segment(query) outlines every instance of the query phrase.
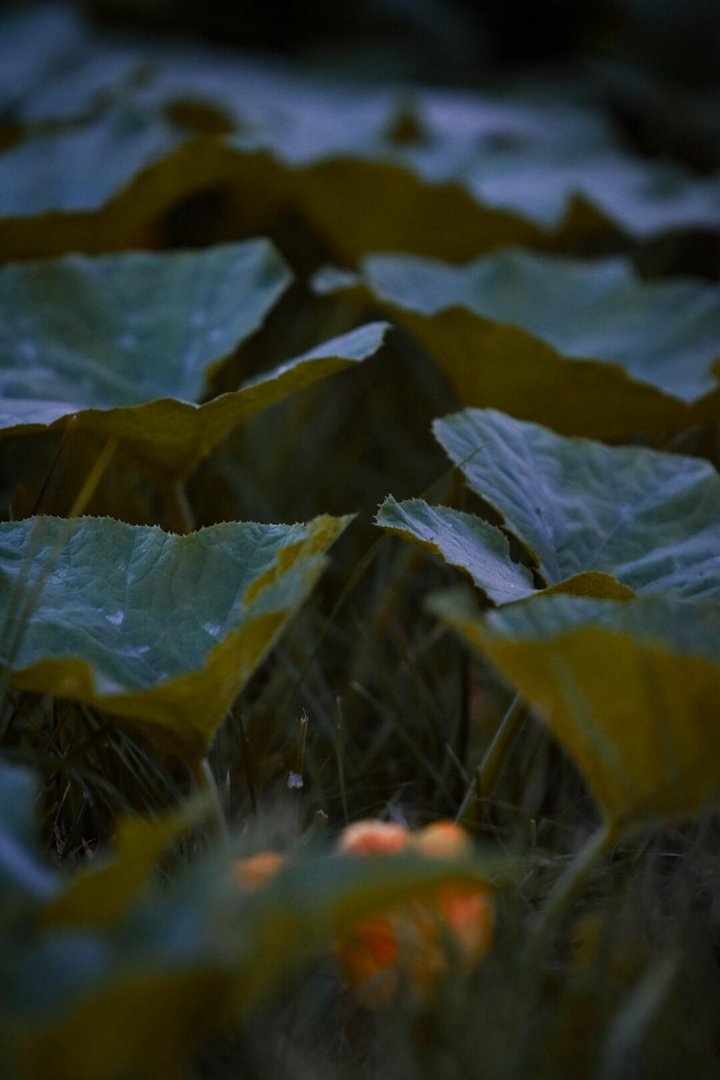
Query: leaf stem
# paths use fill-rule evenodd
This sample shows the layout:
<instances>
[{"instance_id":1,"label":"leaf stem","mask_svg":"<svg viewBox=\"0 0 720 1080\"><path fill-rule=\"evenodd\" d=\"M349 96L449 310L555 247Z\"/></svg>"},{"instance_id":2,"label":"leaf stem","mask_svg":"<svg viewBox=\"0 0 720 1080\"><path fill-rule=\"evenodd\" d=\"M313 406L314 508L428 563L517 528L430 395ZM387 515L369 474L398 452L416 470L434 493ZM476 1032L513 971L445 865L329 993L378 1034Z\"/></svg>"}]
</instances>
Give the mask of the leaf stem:
<instances>
[{"instance_id":1,"label":"leaf stem","mask_svg":"<svg viewBox=\"0 0 720 1080\"><path fill-rule=\"evenodd\" d=\"M346 789L345 784L344 757L344 747L345 739L344 720L341 697L336 698L337 715L336 724L336 739L335 744L337 768L343 814L345 824L349 823L349 815Z\"/></svg>"},{"instance_id":2,"label":"leaf stem","mask_svg":"<svg viewBox=\"0 0 720 1080\"><path fill-rule=\"evenodd\" d=\"M119 438L112 436L106 443L103 449L96 459L81 488L73 502L67 515L70 518L81 516L87 507L104 475L119 444Z\"/></svg>"},{"instance_id":3,"label":"leaf stem","mask_svg":"<svg viewBox=\"0 0 720 1080\"><path fill-rule=\"evenodd\" d=\"M252 816L257 817L258 807L257 789L251 749L243 714L238 707L235 713L240 733L240 743L246 779L249 803Z\"/></svg>"},{"instance_id":4,"label":"leaf stem","mask_svg":"<svg viewBox=\"0 0 720 1080\"><path fill-rule=\"evenodd\" d=\"M466 820L472 802L477 797L490 798L505 763L526 716L526 707L519 693L514 696L499 725L476 770L476 775L467 790L456 816L457 821Z\"/></svg>"},{"instance_id":5,"label":"leaf stem","mask_svg":"<svg viewBox=\"0 0 720 1080\"><path fill-rule=\"evenodd\" d=\"M206 756L199 760L195 759L191 762L190 766L198 792L208 800L211 814L211 820L216 836L225 841L228 836L228 830L219 790L209 762Z\"/></svg>"},{"instance_id":6,"label":"leaf stem","mask_svg":"<svg viewBox=\"0 0 720 1080\"><path fill-rule=\"evenodd\" d=\"M194 531L195 526L194 518L183 482L177 482L162 489L161 496L166 520L170 530L178 534L186 534Z\"/></svg>"}]
</instances>

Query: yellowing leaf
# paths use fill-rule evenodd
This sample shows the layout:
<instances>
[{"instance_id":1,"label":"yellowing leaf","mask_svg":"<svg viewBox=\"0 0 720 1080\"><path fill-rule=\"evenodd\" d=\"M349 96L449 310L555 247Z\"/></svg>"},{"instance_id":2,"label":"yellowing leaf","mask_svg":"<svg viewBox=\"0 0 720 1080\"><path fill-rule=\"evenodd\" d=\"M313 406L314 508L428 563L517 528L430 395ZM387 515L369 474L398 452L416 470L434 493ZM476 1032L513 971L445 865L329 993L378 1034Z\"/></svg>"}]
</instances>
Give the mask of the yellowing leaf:
<instances>
[{"instance_id":1,"label":"yellowing leaf","mask_svg":"<svg viewBox=\"0 0 720 1080\"><path fill-rule=\"evenodd\" d=\"M30 34L9 33L11 115L21 124L74 119L73 125L26 139L0 157L0 251L7 257L24 258L70 250L99 251L121 248L182 199L199 191L221 188L227 201L229 235L265 231L290 207L319 231L338 258L351 261L369 250L406 250L459 260L512 242L558 248L596 235L645 239L686 228L717 229L720 195L716 177L697 177L673 163L653 163L625 153L599 110L560 103L529 104L524 98L411 88L359 87L314 80L287 67L195 48L142 49L97 38L85 29L60 27L71 39L46 47L58 20L49 19ZM40 86L18 69L11 51L13 38L27 54ZM412 137L396 137L403 124Z\"/></svg>"},{"instance_id":2,"label":"yellowing leaf","mask_svg":"<svg viewBox=\"0 0 720 1080\"><path fill-rule=\"evenodd\" d=\"M184 805L178 812L164 814L156 819L130 818L120 821L111 855L95 856L89 864L78 869L43 909L41 921L44 927L100 927L112 924L120 918L136 895L148 882L159 859L172 843L193 824L199 820L206 808L200 799Z\"/></svg>"},{"instance_id":3,"label":"yellowing leaf","mask_svg":"<svg viewBox=\"0 0 720 1080\"><path fill-rule=\"evenodd\" d=\"M14 686L92 704L171 743L186 756L202 755L214 732L239 692L312 588L325 565L324 553L351 519L322 516L306 525L219 524L179 537L157 528L131 526L109 519L32 519L0 525L0 595L6 615L2 661Z\"/></svg>"},{"instance_id":4,"label":"yellowing leaf","mask_svg":"<svg viewBox=\"0 0 720 1080\"><path fill-rule=\"evenodd\" d=\"M689 818L720 801L720 725L717 718L720 695L720 606L715 602L690 602L656 595L621 604L566 596L544 596L479 617L465 594L447 593L433 597L431 607L491 662L540 712L550 729L578 764L610 824L629 831L656 821Z\"/></svg>"},{"instance_id":5,"label":"yellowing leaf","mask_svg":"<svg viewBox=\"0 0 720 1080\"><path fill-rule=\"evenodd\" d=\"M10 265L0 270L0 434L29 434L53 426L62 428L74 416L76 429L106 440L114 438L146 468L165 473L169 482L185 478L211 449L239 423L288 394L367 357L381 346L386 326L374 323L324 344L239 388L205 403L196 404L209 390L208 380L234 350L256 330L291 280L284 262L266 240L256 240L190 252L153 254L137 253L91 258L76 255L35 263ZM74 298L71 315L67 297Z\"/></svg>"},{"instance_id":6,"label":"yellowing leaf","mask_svg":"<svg viewBox=\"0 0 720 1080\"><path fill-rule=\"evenodd\" d=\"M459 266L407 255L375 255L366 257L354 286L368 290L388 314L412 331L433 354L453 385L461 404L495 407L520 418L542 422L564 433L616 439L641 430L670 430L691 424L694 417L717 415L720 398L715 370L719 358L720 304L715 288L695 281L644 282L635 276L629 261L618 258L581 261L510 249ZM353 280L342 280L326 272L317 279L321 292L353 287Z\"/></svg>"},{"instance_id":7,"label":"yellowing leaf","mask_svg":"<svg viewBox=\"0 0 720 1080\"><path fill-rule=\"evenodd\" d=\"M507 539L500 530L475 515L430 505L419 499L398 503L390 496L378 510L377 525L425 545L468 574L493 603L501 604L530 597L537 589L605 599L629 599L636 593L665 592L686 598L720 598L720 521L716 512L720 496L720 479L709 462L635 447L610 447L584 439L566 438L540 426L516 420L493 410L467 409L435 422L435 435L466 477L471 488L503 518L503 526L523 545L539 577L536 585L529 569L511 558Z\"/></svg>"},{"instance_id":8,"label":"yellowing leaf","mask_svg":"<svg viewBox=\"0 0 720 1080\"><path fill-rule=\"evenodd\" d=\"M203 1036L215 1031L232 1017L231 977L221 970L204 970L198 967L192 971L147 970L118 979L74 1007L69 1014L24 1033L16 1029L13 1034L19 1045L15 1051L19 1080L36 1080L50 1076L58 1080L96 1080L101 1076L110 1080L176 1080L186 1068L191 1052Z\"/></svg>"}]
</instances>

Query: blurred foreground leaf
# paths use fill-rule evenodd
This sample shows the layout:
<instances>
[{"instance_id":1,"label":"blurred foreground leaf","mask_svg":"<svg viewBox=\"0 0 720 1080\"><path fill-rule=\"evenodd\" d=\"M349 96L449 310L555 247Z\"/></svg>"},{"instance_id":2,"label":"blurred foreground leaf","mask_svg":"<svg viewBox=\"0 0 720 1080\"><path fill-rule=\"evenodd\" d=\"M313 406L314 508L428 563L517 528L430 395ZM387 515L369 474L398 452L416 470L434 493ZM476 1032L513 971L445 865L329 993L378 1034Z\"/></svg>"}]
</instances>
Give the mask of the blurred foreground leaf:
<instances>
[{"instance_id":1,"label":"blurred foreground leaf","mask_svg":"<svg viewBox=\"0 0 720 1080\"><path fill-rule=\"evenodd\" d=\"M109 519L34 518L0 525L0 594L6 614L2 660L15 687L82 701L102 709L128 723L144 727L188 758L200 756L241 689L311 590L326 564L324 553L351 520L322 516L306 525L219 524L179 537L157 528L133 526Z\"/></svg>"},{"instance_id":2,"label":"blurred foreground leaf","mask_svg":"<svg viewBox=\"0 0 720 1080\"><path fill-rule=\"evenodd\" d=\"M540 711L551 730L579 766L611 826L630 831L657 821L689 818L718 803L720 789L720 606L715 602L690 602L664 596L649 596L625 604L566 596L545 596L480 617L466 593L450 592L432 597L432 610L461 633L468 643L492 661L502 674Z\"/></svg>"},{"instance_id":3,"label":"blurred foreground leaf","mask_svg":"<svg viewBox=\"0 0 720 1080\"><path fill-rule=\"evenodd\" d=\"M89 864L82 866L65 882L65 886L45 907L42 913L42 926L73 927L99 927L111 925L121 917L142 889L151 882L157 863L173 842L206 814L207 807L201 798L185 803L178 811L166 813L154 819L136 817L121 820L114 839L112 854L93 857Z\"/></svg>"},{"instance_id":4,"label":"blurred foreground leaf","mask_svg":"<svg viewBox=\"0 0 720 1080\"><path fill-rule=\"evenodd\" d=\"M173 1077L181 1075L200 1041L284 990L307 963L329 953L335 940L360 920L377 911L435 893L448 884L508 885L519 870L510 860L485 854L449 860L412 855L392 859L318 854L289 861L266 886L247 891L235 881L233 853L226 849L174 873L164 887L141 888L165 846L193 817L192 806L153 822L134 821L122 824L116 849L97 868L93 865L57 881L57 893L34 920L25 915L21 936L6 909L0 922L4 962L0 971L0 1026L5 1063L16 1077L29 1080L50 1075L62 1079Z\"/></svg>"},{"instance_id":5,"label":"blurred foreground leaf","mask_svg":"<svg viewBox=\"0 0 720 1080\"><path fill-rule=\"evenodd\" d=\"M0 760L0 885L0 894L4 908L8 910L10 893L19 893L26 902L29 897L45 900L55 892L56 884L53 876L40 861L36 835L36 807L39 797L39 786L33 774L28 769Z\"/></svg>"}]
</instances>

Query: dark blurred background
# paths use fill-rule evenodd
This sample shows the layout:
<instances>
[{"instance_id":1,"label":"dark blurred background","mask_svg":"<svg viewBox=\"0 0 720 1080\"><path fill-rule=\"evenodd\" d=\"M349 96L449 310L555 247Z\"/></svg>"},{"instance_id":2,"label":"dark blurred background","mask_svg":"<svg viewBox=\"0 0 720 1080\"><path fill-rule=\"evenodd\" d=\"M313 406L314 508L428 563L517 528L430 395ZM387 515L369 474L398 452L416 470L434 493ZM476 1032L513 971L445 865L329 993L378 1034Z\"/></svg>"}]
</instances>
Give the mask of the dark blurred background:
<instances>
[{"instance_id":1,"label":"dark blurred background","mask_svg":"<svg viewBox=\"0 0 720 1080\"><path fill-rule=\"evenodd\" d=\"M294 0L231 3L224 0L79 0L74 5L103 25L198 37L228 45L273 52L306 59L324 57L331 64L347 58L349 51L360 65L375 63L379 77L391 66L394 74L404 73L453 83L485 81L491 71L550 65L572 65L592 59L628 65L680 88L717 87L720 64L720 3L716 0L422 0L319 0L311 3ZM31 0L13 4L0 0L0 7L33 6Z\"/></svg>"},{"instance_id":2,"label":"dark blurred background","mask_svg":"<svg viewBox=\"0 0 720 1080\"><path fill-rule=\"evenodd\" d=\"M637 152L675 158L701 173L720 167L720 0L393 0L314 0L266 0L259 2L207 0L76 0L74 5L103 27L209 41L250 50L281 54L325 75L345 75L375 81L403 79L493 89L527 80L530 93L551 93L606 107ZM13 6L33 6L29 0Z\"/></svg>"},{"instance_id":3,"label":"dark blurred background","mask_svg":"<svg viewBox=\"0 0 720 1080\"><path fill-rule=\"evenodd\" d=\"M592 54L634 64L657 76L689 86L716 84L720 65L720 5L717 0L451 0L331 0L266 0L257 4L221 0L84 0L82 7L94 17L107 23L195 35L227 44L299 55L325 50L363 49L402 65L428 68L426 75L444 76L452 81L483 76L486 68L573 61Z\"/></svg>"}]
</instances>

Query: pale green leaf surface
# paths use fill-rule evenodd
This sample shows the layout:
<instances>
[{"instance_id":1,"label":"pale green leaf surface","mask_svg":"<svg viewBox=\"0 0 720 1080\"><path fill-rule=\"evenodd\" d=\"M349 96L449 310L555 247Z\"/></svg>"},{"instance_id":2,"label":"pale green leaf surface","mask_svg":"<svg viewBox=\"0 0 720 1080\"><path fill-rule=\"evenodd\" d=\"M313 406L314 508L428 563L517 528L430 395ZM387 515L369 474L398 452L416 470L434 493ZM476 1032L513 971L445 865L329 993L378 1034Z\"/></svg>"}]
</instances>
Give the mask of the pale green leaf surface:
<instances>
[{"instance_id":1,"label":"pale green leaf surface","mask_svg":"<svg viewBox=\"0 0 720 1080\"><path fill-rule=\"evenodd\" d=\"M450 308L461 307L479 317L477 366L486 363L481 335L486 321L508 329L518 328L550 345L560 357L620 364L633 379L648 383L688 404L717 388L714 366L720 361L720 299L716 288L702 282L686 280L644 282L636 276L628 259L611 258L588 261L547 256L518 249L509 249L457 266L426 258L397 255L369 255L362 263L362 275L378 299L429 319Z\"/></svg>"},{"instance_id":2,"label":"pale green leaf surface","mask_svg":"<svg viewBox=\"0 0 720 1080\"><path fill-rule=\"evenodd\" d=\"M519 421L493 410L468 409L434 423L435 434L453 461L461 468L471 488L502 515L504 522L535 558L546 585L556 585L571 577L591 571L609 574L636 592L665 591L687 598L720 597L720 478L708 462L636 447L610 447L588 440L566 438L540 426Z\"/></svg>"},{"instance_id":3,"label":"pale green leaf surface","mask_svg":"<svg viewBox=\"0 0 720 1080\"><path fill-rule=\"evenodd\" d=\"M507 679L540 710L551 730L577 762L610 823L629 830L659 819L687 819L720 800L720 725L717 720L720 686L720 606L716 603L686 601L653 595L622 604L563 596L542 596L479 618L467 596L449 592L432 598L432 609L461 633L473 647L490 658Z\"/></svg>"},{"instance_id":4,"label":"pale green leaf surface","mask_svg":"<svg viewBox=\"0 0 720 1080\"><path fill-rule=\"evenodd\" d=\"M603 151L567 148L564 153L551 146L534 151L506 156L497 168L487 171L472 166L466 183L478 201L498 209L510 209L549 230L567 230L574 200L580 200L626 234L637 239L647 239L664 233L691 228L717 230L720 219L720 183L715 176L698 178L685 168L669 163L650 163L615 149Z\"/></svg>"},{"instance_id":5,"label":"pale green leaf surface","mask_svg":"<svg viewBox=\"0 0 720 1080\"><path fill-rule=\"evenodd\" d=\"M641 431L666 433L720 416L718 380L720 305L716 288L684 278L670 282L643 282L635 276L628 262L619 258L581 261L508 248L460 266L428 258L396 254L366 256L356 277L326 267L315 276L315 286L320 293L344 292L366 305L369 299L380 305L384 313L411 331L430 351L450 381L461 404L494 407L518 417L543 423L566 434L619 439Z\"/></svg>"},{"instance_id":6,"label":"pale green leaf surface","mask_svg":"<svg viewBox=\"0 0 720 1080\"><path fill-rule=\"evenodd\" d=\"M96 211L115 197L141 172L162 159L187 139L187 135L160 121L156 117L123 108L104 114L98 119L78 127L63 129L28 139L0 155L0 204L3 208L3 218L28 218L53 212L72 213Z\"/></svg>"},{"instance_id":7,"label":"pale green leaf surface","mask_svg":"<svg viewBox=\"0 0 720 1080\"><path fill-rule=\"evenodd\" d=\"M0 15L0 120L15 120L18 112L22 113L21 103L43 79L50 77L57 70L58 62L85 39L80 21L75 13L58 5L39 5L30 10L15 9Z\"/></svg>"},{"instance_id":8,"label":"pale green leaf surface","mask_svg":"<svg viewBox=\"0 0 720 1080\"><path fill-rule=\"evenodd\" d=\"M0 525L0 597L7 613L2 658L16 687L89 703L131 723L144 726L188 756L202 753L226 712L289 619L307 597L325 564L324 553L350 520L322 516L307 525L218 524L180 537L157 528L132 526L109 519L31 519Z\"/></svg>"},{"instance_id":9,"label":"pale green leaf surface","mask_svg":"<svg viewBox=\"0 0 720 1080\"><path fill-rule=\"evenodd\" d=\"M133 56L98 40L93 47L100 56L106 49L112 108L82 127L28 140L0 157L0 193L4 208L0 229L0 249L10 258L65 251L115 249L185 195L222 183L247 231L262 231L290 203L324 233L340 257L351 259L373 249L417 251L457 259L515 241L553 247L587 234L624 232L641 239L684 228L717 229L720 213L720 187L715 177L696 178L673 165L655 165L622 153L603 118L595 110L560 103L536 105L517 99L414 89L358 88L311 80L286 67L270 66L209 51L136 51L143 79L132 87ZM72 78L64 71L23 104L27 116L68 115L74 101L80 115L87 115L101 85L99 61L90 48L88 57L78 56ZM205 126L181 121L194 107L215 117ZM406 120L417 134L407 142L394 133ZM442 220L443 229L428 230L425 222Z\"/></svg>"},{"instance_id":10,"label":"pale green leaf surface","mask_svg":"<svg viewBox=\"0 0 720 1080\"><path fill-rule=\"evenodd\" d=\"M501 531L478 517L441 506L432 506L420 499L411 499L399 503L390 495L379 508L375 523L392 533L415 540L444 558L449 563L467 572L479 588L497 605L521 599L533 593L534 587L531 572L511 558L507 539Z\"/></svg>"},{"instance_id":11,"label":"pale green leaf surface","mask_svg":"<svg viewBox=\"0 0 720 1080\"><path fill-rule=\"evenodd\" d=\"M200 139L154 115L120 106L84 123L26 139L0 155L0 256L5 260L55 256L71 251L96 253L143 245L145 232L156 220L184 197L221 181L237 167L230 152L216 139Z\"/></svg>"},{"instance_id":12,"label":"pale green leaf surface","mask_svg":"<svg viewBox=\"0 0 720 1080\"><path fill-rule=\"evenodd\" d=\"M189 252L154 253L134 252L102 257L70 255L58 259L6 266L0 269L0 398L9 412L7 399L36 400L45 408L50 402L73 403L74 408L135 405L161 396L196 400L208 391L206 377L264 322L264 318L288 286L291 272L268 241L259 239Z\"/></svg>"},{"instance_id":13,"label":"pale green leaf surface","mask_svg":"<svg viewBox=\"0 0 720 1080\"><path fill-rule=\"evenodd\" d=\"M117 438L125 450L135 456L142 468L161 472L170 481L179 481L188 476L207 453L239 424L293 392L301 390L324 378L351 367L376 353L383 344L388 328L386 323L371 323L333 339L244 383L238 391L225 393L200 405L175 398L161 398L133 406L110 408L83 408L65 403L11 399L0 400L0 434L28 434L54 424L62 427L74 416L77 428L106 439Z\"/></svg>"},{"instance_id":14,"label":"pale green leaf surface","mask_svg":"<svg viewBox=\"0 0 720 1080\"><path fill-rule=\"evenodd\" d=\"M40 4L23 10L16 9L0 17L0 120L21 125L75 120L109 106L121 90L128 91L147 74L147 61L140 50L112 37L95 33L76 11L67 6L52 4Z\"/></svg>"}]
</instances>

